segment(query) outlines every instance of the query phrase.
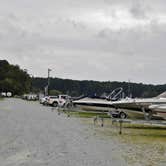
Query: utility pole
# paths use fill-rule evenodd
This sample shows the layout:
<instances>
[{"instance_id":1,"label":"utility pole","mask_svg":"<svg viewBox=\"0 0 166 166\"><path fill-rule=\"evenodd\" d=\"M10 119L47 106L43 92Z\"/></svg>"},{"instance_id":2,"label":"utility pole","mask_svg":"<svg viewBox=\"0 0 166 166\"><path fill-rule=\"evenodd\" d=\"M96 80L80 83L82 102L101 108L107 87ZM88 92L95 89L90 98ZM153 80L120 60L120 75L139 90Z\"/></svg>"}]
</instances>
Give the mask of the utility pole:
<instances>
[{"instance_id":1,"label":"utility pole","mask_svg":"<svg viewBox=\"0 0 166 166\"><path fill-rule=\"evenodd\" d=\"M131 83L130 85L131 82L129 78L128 83L128 97L131 98L132 98L131 87Z\"/></svg>"},{"instance_id":2,"label":"utility pole","mask_svg":"<svg viewBox=\"0 0 166 166\"><path fill-rule=\"evenodd\" d=\"M130 80L128 78L128 97L130 97Z\"/></svg>"},{"instance_id":3,"label":"utility pole","mask_svg":"<svg viewBox=\"0 0 166 166\"><path fill-rule=\"evenodd\" d=\"M33 75L31 73L30 76L31 81L30 90L31 94L33 91L33 82L32 84L33 79Z\"/></svg>"},{"instance_id":4,"label":"utility pole","mask_svg":"<svg viewBox=\"0 0 166 166\"><path fill-rule=\"evenodd\" d=\"M51 69L48 68L48 76L47 89L47 95L49 95L49 91L50 79L50 75Z\"/></svg>"}]
</instances>

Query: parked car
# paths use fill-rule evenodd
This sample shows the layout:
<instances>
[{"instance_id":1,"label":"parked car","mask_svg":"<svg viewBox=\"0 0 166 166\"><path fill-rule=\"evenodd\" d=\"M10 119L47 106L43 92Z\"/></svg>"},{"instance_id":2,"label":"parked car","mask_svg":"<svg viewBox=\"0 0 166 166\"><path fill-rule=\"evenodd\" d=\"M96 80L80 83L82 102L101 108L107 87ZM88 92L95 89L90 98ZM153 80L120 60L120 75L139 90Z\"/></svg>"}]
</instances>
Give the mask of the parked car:
<instances>
[{"instance_id":1,"label":"parked car","mask_svg":"<svg viewBox=\"0 0 166 166\"><path fill-rule=\"evenodd\" d=\"M6 92L1 92L1 95L2 97L6 97Z\"/></svg>"},{"instance_id":2,"label":"parked car","mask_svg":"<svg viewBox=\"0 0 166 166\"><path fill-rule=\"evenodd\" d=\"M55 107L59 107L57 106L61 107L65 106L66 103L70 100L70 96L66 95L59 95L55 97L48 97L47 100L47 104L52 106Z\"/></svg>"},{"instance_id":3,"label":"parked car","mask_svg":"<svg viewBox=\"0 0 166 166\"><path fill-rule=\"evenodd\" d=\"M29 95L28 95L27 99L30 100L34 101L37 100L38 100L38 96L35 94L31 94Z\"/></svg>"},{"instance_id":4,"label":"parked car","mask_svg":"<svg viewBox=\"0 0 166 166\"><path fill-rule=\"evenodd\" d=\"M7 92L6 95L8 97L12 97L12 92Z\"/></svg>"},{"instance_id":5,"label":"parked car","mask_svg":"<svg viewBox=\"0 0 166 166\"><path fill-rule=\"evenodd\" d=\"M29 100L33 101L38 100L38 95L34 94L24 94L22 97L22 99Z\"/></svg>"},{"instance_id":6,"label":"parked car","mask_svg":"<svg viewBox=\"0 0 166 166\"><path fill-rule=\"evenodd\" d=\"M51 98L57 98L57 96L45 96L41 98L40 98L39 102L41 103L39 104L48 105L48 99Z\"/></svg>"}]
</instances>

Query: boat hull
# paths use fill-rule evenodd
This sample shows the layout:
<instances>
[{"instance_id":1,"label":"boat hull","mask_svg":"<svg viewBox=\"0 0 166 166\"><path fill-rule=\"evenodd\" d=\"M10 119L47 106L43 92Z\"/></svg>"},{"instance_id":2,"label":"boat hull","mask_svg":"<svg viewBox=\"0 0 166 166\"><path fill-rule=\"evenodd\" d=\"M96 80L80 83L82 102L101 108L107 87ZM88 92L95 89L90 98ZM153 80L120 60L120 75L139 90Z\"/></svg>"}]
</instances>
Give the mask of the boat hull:
<instances>
[{"instance_id":1,"label":"boat hull","mask_svg":"<svg viewBox=\"0 0 166 166\"><path fill-rule=\"evenodd\" d=\"M161 105L163 104L159 105L152 105L149 107L153 112L156 116L161 117L164 119L166 119L166 105Z\"/></svg>"},{"instance_id":2,"label":"boat hull","mask_svg":"<svg viewBox=\"0 0 166 166\"><path fill-rule=\"evenodd\" d=\"M111 111L111 108L107 107L98 106L90 105L81 105L77 104L76 107L83 110L88 111L90 111L97 112L95 111L100 112L107 112Z\"/></svg>"}]
</instances>

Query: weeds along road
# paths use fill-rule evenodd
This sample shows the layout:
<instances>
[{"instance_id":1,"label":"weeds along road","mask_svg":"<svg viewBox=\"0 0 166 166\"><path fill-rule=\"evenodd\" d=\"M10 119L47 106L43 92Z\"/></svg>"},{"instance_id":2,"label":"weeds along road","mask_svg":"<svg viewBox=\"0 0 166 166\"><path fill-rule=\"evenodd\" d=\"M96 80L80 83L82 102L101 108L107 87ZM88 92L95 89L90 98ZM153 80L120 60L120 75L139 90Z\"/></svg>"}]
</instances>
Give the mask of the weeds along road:
<instances>
[{"instance_id":1,"label":"weeds along road","mask_svg":"<svg viewBox=\"0 0 166 166\"><path fill-rule=\"evenodd\" d=\"M0 165L5 166L47 166L45 165L54 166L111 166L109 165L118 166L122 166L126 165L124 160L118 153L117 149L117 145L112 141L107 141L100 138L95 137L91 131L90 133L88 127L81 124L79 118L69 118L65 115L58 116L56 111L52 112L50 107L46 107L42 106L37 102L32 102L24 101L20 99L6 99L1 101L0 102Z\"/></svg>"}]
</instances>

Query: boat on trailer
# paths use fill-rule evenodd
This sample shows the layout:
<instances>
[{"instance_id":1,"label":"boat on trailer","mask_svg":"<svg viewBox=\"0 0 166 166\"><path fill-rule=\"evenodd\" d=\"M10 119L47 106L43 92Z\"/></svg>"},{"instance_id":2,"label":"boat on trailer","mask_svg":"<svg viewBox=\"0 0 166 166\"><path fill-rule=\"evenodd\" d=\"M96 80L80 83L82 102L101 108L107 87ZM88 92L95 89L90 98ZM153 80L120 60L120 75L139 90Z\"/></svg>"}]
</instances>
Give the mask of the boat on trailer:
<instances>
[{"instance_id":1,"label":"boat on trailer","mask_svg":"<svg viewBox=\"0 0 166 166\"><path fill-rule=\"evenodd\" d=\"M112 96L112 98L106 97L108 98L103 99L99 98L92 98L86 97L79 100L73 101L73 105L77 107L87 111L91 111L108 112L113 113L116 111L120 113L123 113L123 115L128 115L131 117L144 117L144 118L149 120L150 119L153 117L158 117L164 119L166 119L166 96L163 95L164 94L166 95L166 93L163 93L163 94L153 98L146 98L140 99L134 98L136 99L128 98L121 98L119 97L121 93L118 92L118 95L115 99L115 97L117 93ZM128 116L124 116L122 117L126 117Z\"/></svg>"},{"instance_id":2,"label":"boat on trailer","mask_svg":"<svg viewBox=\"0 0 166 166\"><path fill-rule=\"evenodd\" d=\"M112 106L113 100L114 102L119 100L124 96L123 92L123 88L119 87L121 88L117 88L111 92L108 96L102 97L95 97L97 96L89 97L84 97L78 100L73 101L73 106L80 110L92 112L109 113L109 115L110 115L122 118L126 118L127 116L128 115L121 110L114 110L116 109Z\"/></svg>"}]
</instances>

